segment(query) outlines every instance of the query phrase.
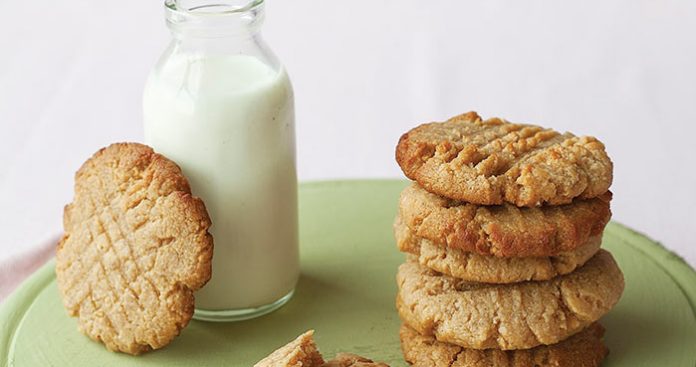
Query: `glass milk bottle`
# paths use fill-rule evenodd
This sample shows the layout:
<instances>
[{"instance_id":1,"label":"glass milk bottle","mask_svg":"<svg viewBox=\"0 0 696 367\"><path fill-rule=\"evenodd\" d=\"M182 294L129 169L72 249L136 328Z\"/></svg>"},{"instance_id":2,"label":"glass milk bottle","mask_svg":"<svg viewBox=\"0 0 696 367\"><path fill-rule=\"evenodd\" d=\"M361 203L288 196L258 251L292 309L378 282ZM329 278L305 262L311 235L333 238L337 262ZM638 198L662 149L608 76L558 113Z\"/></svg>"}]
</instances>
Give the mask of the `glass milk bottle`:
<instances>
[{"instance_id":1,"label":"glass milk bottle","mask_svg":"<svg viewBox=\"0 0 696 367\"><path fill-rule=\"evenodd\" d=\"M157 151L178 163L190 181L193 193L203 199L213 222L211 230L214 240L213 270L210 282L195 294L196 310L194 318L213 321L241 320L256 317L275 310L290 299L299 275L297 208L293 92L287 73L260 36L260 29L264 16L263 0L242 1L210 0L166 0L166 22L173 35L172 42L152 71L145 86L143 102L145 141Z\"/></svg>"}]
</instances>

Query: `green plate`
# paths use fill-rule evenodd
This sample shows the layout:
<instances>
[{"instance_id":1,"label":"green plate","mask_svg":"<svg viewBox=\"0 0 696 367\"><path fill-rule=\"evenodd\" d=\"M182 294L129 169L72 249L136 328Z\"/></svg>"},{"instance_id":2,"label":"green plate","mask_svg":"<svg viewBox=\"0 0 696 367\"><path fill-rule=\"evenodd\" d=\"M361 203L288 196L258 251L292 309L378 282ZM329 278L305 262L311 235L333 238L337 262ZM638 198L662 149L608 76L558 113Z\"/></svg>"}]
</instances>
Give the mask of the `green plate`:
<instances>
[{"instance_id":1,"label":"green plate","mask_svg":"<svg viewBox=\"0 0 696 367\"><path fill-rule=\"evenodd\" d=\"M395 248L391 227L400 190L407 184L403 181L343 181L302 184L300 191L302 274L295 296L287 305L272 314L250 321L222 324L194 321L166 348L137 357L107 351L102 345L91 341L77 331L76 320L67 316L59 299L54 276L54 263L50 262L32 276L5 302L0 311L0 366L234 366L247 367L307 329L315 329L317 343L324 354L329 357L339 351L350 351L398 366L406 365L401 357L398 339L399 320L394 307L396 267L405 259ZM611 351L604 366L649 366L694 367L696 360L696 273L679 258L649 239L619 224L611 223L605 231L604 247L613 252L625 274L626 288L620 303L602 320L607 330L606 343Z\"/></svg>"}]
</instances>

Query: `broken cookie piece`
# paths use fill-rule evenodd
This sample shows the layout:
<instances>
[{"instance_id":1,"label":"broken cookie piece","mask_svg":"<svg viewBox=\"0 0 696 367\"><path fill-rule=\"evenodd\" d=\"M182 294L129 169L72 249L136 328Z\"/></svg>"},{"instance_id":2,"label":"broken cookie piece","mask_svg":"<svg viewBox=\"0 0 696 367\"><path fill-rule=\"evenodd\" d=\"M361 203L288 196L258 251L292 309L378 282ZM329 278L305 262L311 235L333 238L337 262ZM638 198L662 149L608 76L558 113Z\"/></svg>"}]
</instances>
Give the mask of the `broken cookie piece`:
<instances>
[{"instance_id":1,"label":"broken cookie piece","mask_svg":"<svg viewBox=\"0 0 696 367\"><path fill-rule=\"evenodd\" d=\"M276 350L268 356L255 364L254 367L390 367L383 363L376 363L369 359L354 354L346 353L338 353L335 358L327 362L325 362L313 339L314 330L309 330L296 338L296 339Z\"/></svg>"}]
</instances>

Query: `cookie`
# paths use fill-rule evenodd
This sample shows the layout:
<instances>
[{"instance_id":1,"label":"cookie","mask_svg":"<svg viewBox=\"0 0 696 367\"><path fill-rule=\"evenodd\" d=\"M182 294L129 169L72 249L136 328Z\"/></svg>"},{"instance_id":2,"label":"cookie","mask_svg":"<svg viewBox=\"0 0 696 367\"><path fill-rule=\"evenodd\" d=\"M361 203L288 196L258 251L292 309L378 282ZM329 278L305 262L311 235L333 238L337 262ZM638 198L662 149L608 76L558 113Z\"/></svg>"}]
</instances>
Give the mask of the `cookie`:
<instances>
[{"instance_id":1,"label":"cookie","mask_svg":"<svg viewBox=\"0 0 696 367\"><path fill-rule=\"evenodd\" d=\"M372 361L372 360L353 354L349 353L338 353L333 360L327 362L321 367L390 367L386 364Z\"/></svg>"},{"instance_id":2,"label":"cookie","mask_svg":"<svg viewBox=\"0 0 696 367\"><path fill-rule=\"evenodd\" d=\"M468 252L506 257L552 256L573 250L587 243L590 238L601 235L611 216L610 205L612 195L609 191L594 199L576 199L571 204L533 208L521 208L508 204L496 206L483 206L465 203L444 198L427 191L415 183L402 190L399 203L399 212L403 221L415 235L452 248L458 248Z\"/></svg>"},{"instance_id":3,"label":"cookie","mask_svg":"<svg viewBox=\"0 0 696 367\"><path fill-rule=\"evenodd\" d=\"M397 308L402 320L421 334L434 337L439 341L475 349L526 349L542 345L555 344L578 332L596 321L615 305L623 292L624 284L623 275L609 252L601 250L584 265L571 273L545 281L499 285L468 282L440 274L415 263L407 262L399 267L397 278L398 285Z\"/></svg>"},{"instance_id":4,"label":"cookie","mask_svg":"<svg viewBox=\"0 0 696 367\"><path fill-rule=\"evenodd\" d=\"M557 344L540 346L531 349L506 351L496 349L476 350L436 341L433 337L419 334L404 324L400 330L400 340L405 359L414 367L557 367L562 366L585 367L599 367L608 353L608 349L603 345L602 340L604 329L600 324L594 323L584 330Z\"/></svg>"},{"instance_id":5,"label":"cookie","mask_svg":"<svg viewBox=\"0 0 696 367\"><path fill-rule=\"evenodd\" d=\"M350 353L338 353L333 360L325 362L313 339L314 330L310 330L299 336L293 341L278 349L262 360L256 363L253 367L390 367L382 363L376 363L369 359Z\"/></svg>"},{"instance_id":6,"label":"cookie","mask_svg":"<svg viewBox=\"0 0 696 367\"><path fill-rule=\"evenodd\" d=\"M570 133L561 134L555 131L532 125L516 124L497 118L483 120L473 111L452 118L444 122L436 122L423 124L402 135L396 148L396 160L406 176L416 181L429 191L445 197L482 205L498 205L506 202L525 207L567 204L575 198L594 198L606 192L612 183L613 165L606 153L604 145L594 137L577 137Z\"/></svg>"},{"instance_id":7,"label":"cookie","mask_svg":"<svg viewBox=\"0 0 696 367\"><path fill-rule=\"evenodd\" d=\"M186 179L177 165L144 145L133 143L119 143L100 150L84 163L75 176L74 201L64 208L64 235L57 246L56 261L56 278L64 306L70 315L78 317L79 330L96 341L102 342L109 350L137 354L167 345L188 323L194 312L194 292L210 279L213 238L208 232L211 222L202 201L192 196Z\"/></svg>"},{"instance_id":8,"label":"cookie","mask_svg":"<svg viewBox=\"0 0 696 367\"><path fill-rule=\"evenodd\" d=\"M265 358L255 364L254 367L318 367L324 365L324 360L313 340L313 336L314 330L309 330L291 342L275 351Z\"/></svg>"},{"instance_id":9,"label":"cookie","mask_svg":"<svg viewBox=\"0 0 696 367\"><path fill-rule=\"evenodd\" d=\"M599 250L602 240L601 235L590 237L587 243L570 251L547 257L499 257L483 255L472 252L467 252L457 248L452 248L415 236L407 226L401 222L401 217L397 216L394 226L394 232L398 248L402 251L409 254L409 259L418 263L423 266L452 277L472 282L497 283L513 283L532 280L547 280L557 276L569 273L585 263Z\"/></svg>"}]
</instances>

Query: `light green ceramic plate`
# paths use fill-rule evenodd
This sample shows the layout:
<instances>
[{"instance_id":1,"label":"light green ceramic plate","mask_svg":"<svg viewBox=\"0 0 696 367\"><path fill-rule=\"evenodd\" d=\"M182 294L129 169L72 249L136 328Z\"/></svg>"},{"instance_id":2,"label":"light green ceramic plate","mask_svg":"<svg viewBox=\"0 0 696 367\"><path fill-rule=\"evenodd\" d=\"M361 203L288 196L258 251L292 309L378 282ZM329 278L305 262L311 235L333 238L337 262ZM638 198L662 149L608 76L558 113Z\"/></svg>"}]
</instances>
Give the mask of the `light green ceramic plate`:
<instances>
[{"instance_id":1,"label":"light green ceramic plate","mask_svg":"<svg viewBox=\"0 0 696 367\"><path fill-rule=\"evenodd\" d=\"M329 357L339 351L355 352L398 366L404 366L398 342L399 321L394 307L396 267L405 259L395 248L390 227L396 211L398 193L407 184L402 181L347 181L303 184L300 193L302 275L294 298L280 310L259 319L237 323L221 324L193 321L174 342L164 349L137 357L109 352L100 344L91 341L77 331L76 321L66 315L57 293L52 261L27 280L0 309L0 366L249 366L307 329L316 329L316 339L323 353ZM696 273L679 258L645 237L623 226L613 223L606 228L603 245L614 254L625 274L626 288L620 303L602 321L607 330L606 343L611 351L604 366L650 366L693 367L696 363Z\"/></svg>"}]
</instances>

